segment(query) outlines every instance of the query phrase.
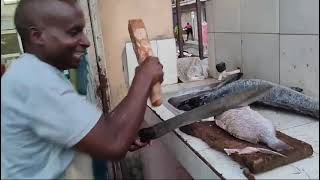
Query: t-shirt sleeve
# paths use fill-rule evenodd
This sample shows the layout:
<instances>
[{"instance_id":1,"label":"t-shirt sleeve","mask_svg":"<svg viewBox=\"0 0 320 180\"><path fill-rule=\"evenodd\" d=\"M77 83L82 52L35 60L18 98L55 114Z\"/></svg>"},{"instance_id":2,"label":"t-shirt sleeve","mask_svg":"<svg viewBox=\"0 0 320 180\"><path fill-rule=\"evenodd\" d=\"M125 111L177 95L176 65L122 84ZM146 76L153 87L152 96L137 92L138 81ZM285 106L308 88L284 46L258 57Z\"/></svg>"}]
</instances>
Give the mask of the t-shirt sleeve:
<instances>
[{"instance_id":1,"label":"t-shirt sleeve","mask_svg":"<svg viewBox=\"0 0 320 180\"><path fill-rule=\"evenodd\" d=\"M97 109L97 107L86 100L85 97L81 96L71 88L67 89L45 88L38 88L34 99L28 99L28 105L34 109L30 113L30 126L37 135L48 140L68 147L72 147L88 134L91 129L96 125L102 114L101 110Z\"/></svg>"}]
</instances>

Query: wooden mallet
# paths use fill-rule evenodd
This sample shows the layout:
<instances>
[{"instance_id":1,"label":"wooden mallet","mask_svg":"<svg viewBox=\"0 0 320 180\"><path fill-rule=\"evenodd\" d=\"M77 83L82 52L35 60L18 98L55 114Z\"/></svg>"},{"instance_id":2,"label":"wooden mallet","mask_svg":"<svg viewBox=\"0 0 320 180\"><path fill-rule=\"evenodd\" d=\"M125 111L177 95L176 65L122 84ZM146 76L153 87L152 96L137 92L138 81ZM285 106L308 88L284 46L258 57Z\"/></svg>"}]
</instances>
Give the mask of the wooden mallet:
<instances>
[{"instance_id":1,"label":"wooden mallet","mask_svg":"<svg viewBox=\"0 0 320 180\"><path fill-rule=\"evenodd\" d=\"M153 55L152 47L151 46L144 23L141 19L131 19L133 20L129 20L128 27L129 32L133 47L135 53L138 61L138 64L141 64L148 57ZM162 104L161 93L161 86L160 81L153 86L150 98L151 104L154 106L159 106Z\"/></svg>"}]
</instances>

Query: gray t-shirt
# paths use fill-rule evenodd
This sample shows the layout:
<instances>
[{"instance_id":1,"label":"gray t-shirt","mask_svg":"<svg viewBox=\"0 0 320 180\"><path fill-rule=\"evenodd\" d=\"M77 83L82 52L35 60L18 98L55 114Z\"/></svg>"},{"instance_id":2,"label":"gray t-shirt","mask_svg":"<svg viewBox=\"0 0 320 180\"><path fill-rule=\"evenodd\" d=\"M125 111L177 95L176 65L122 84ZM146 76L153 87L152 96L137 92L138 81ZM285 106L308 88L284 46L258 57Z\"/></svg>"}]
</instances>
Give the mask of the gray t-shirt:
<instances>
[{"instance_id":1,"label":"gray t-shirt","mask_svg":"<svg viewBox=\"0 0 320 180\"><path fill-rule=\"evenodd\" d=\"M84 97L79 95L74 89L69 80L65 78L64 74L54 67L39 60L35 55L25 53L16 62L11 65L1 79L1 179L5 178L16 179L54 179L62 176L74 157L74 150L71 148L82 139L95 125L99 119L102 113L96 106L86 101Z\"/></svg>"}]
</instances>

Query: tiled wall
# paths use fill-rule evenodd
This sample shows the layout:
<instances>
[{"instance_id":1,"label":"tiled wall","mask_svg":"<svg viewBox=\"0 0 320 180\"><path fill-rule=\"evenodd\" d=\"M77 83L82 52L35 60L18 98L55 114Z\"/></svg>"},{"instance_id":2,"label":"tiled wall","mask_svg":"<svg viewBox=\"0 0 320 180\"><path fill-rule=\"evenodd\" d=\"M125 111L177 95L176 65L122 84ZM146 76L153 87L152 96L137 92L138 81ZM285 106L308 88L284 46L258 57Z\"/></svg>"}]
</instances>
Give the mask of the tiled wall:
<instances>
[{"instance_id":1,"label":"tiled wall","mask_svg":"<svg viewBox=\"0 0 320 180\"><path fill-rule=\"evenodd\" d=\"M240 67L243 69L246 78L259 78L282 84L288 86L298 86L304 89L306 94L319 97L319 0L209 0L207 3L207 12L209 27L209 36L210 40L209 45L209 62L211 74L216 77L215 63L223 61L227 63L227 69L230 70Z\"/></svg>"},{"instance_id":2,"label":"tiled wall","mask_svg":"<svg viewBox=\"0 0 320 180\"><path fill-rule=\"evenodd\" d=\"M158 57L163 66L164 76L164 80L162 84L162 85L171 84L177 83L177 65L176 50L176 46L175 39L173 38L171 39L155 40L151 41L151 45L153 50L154 56ZM126 75L126 80L128 85L130 85L133 79L135 73L135 69L138 65L135 53L134 52L132 45L132 43L127 43L126 46L126 62L122 63L124 64L124 72Z\"/></svg>"}]
</instances>

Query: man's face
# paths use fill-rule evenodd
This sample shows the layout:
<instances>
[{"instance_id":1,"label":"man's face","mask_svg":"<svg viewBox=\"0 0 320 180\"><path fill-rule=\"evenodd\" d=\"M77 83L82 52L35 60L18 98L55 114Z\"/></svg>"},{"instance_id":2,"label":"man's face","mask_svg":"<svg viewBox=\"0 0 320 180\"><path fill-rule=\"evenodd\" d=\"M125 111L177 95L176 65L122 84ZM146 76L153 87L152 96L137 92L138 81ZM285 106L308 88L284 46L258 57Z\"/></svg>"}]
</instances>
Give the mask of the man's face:
<instances>
[{"instance_id":1,"label":"man's face","mask_svg":"<svg viewBox=\"0 0 320 180\"><path fill-rule=\"evenodd\" d=\"M42 34L44 43L43 44L46 60L51 64L60 69L67 69L76 68L79 66L81 58L85 53L86 48L90 46L89 42L83 31L85 24L84 16L82 10L78 4L72 6L67 4L61 4L67 7L52 8L59 12L54 12L54 17L49 18L48 22L44 22L45 26L44 26Z\"/></svg>"}]
</instances>

